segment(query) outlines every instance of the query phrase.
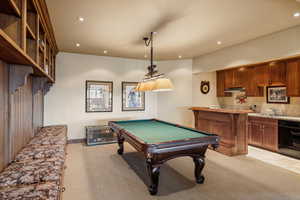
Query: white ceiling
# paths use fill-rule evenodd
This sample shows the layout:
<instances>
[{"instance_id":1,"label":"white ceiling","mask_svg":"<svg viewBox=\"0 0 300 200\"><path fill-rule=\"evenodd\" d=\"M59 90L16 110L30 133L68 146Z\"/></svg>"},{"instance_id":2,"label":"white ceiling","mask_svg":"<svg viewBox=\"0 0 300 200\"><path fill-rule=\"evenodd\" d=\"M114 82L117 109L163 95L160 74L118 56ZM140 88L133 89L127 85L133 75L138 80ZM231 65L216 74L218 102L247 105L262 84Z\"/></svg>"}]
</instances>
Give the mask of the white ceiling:
<instances>
[{"instance_id":1,"label":"white ceiling","mask_svg":"<svg viewBox=\"0 0 300 200\"><path fill-rule=\"evenodd\" d=\"M144 58L145 53L149 54L144 45L142 38L152 31L159 32L155 36L155 59L177 59L180 54L184 58L190 58L207 53L265 35L295 26L300 24L300 18L294 18L292 13L300 12L300 4L294 0L83 0L47 0L47 2L57 41L60 51L102 55L104 50L108 50L107 56L112 56L132 58ZM84 22L80 23L77 18L80 16L84 17ZM217 41L222 41L222 45L217 45ZM76 47L76 43L80 43L80 47Z\"/></svg>"}]
</instances>

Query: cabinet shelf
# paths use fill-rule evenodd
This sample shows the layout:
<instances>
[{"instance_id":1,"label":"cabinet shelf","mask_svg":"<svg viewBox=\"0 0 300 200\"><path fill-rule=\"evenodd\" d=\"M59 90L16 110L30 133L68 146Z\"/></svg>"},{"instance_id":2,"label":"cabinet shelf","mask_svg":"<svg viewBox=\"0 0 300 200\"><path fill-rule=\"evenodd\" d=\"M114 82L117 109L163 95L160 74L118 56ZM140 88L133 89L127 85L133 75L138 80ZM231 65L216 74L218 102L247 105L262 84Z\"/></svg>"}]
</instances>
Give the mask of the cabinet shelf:
<instances>
[{"instance_id":1,"label":"cabinet shelf","mask_svg":"<svg viewBox=\"0 0 300 200\"><path fill-rule=\"evenodd\" d=\"M32 66L34 70L35 75L47 77L50 82L54 82L53 78L48 75L42 68L35 63L35 61L26 54L24 52L5 32L0 29L0 42L1 50L3 49L3 51L1 51L0 57L3 60L9 63L15 64L28 65Z\"/></svg>"},{"instance_id":2,"label":"cabinet shelf","mask_svg":"<svg viewBox=\"0 0 300 200\"><path fill-rule=\"evenodd\" d=\"M34 71L34 75L46 77L49 82L54 82L54 67L50 66L50 70L45 69L45 65L48 64L55 65L49 62L51 58L46 58L46 56L55 56L58 51L55 41L53 31L47 10L47 6L45 1L33 0L3 0L0 4L0 59L10 64L28 65L28 67L32 67ZM50 51L52 55L48 55Z\"/></svg>"},{"instance_id":3,"label":"cabinet shelf","mask_svg":"<svg viewBox=\"0 0 300 200\"><path fill-rule=\"evenodd\" d=\"M6 0L2 2L1 1L0 8L0 12L8 14L14 15L18 17L21 17L21 13L20 10L14 0Z\"/></svg>"}]
</instances>

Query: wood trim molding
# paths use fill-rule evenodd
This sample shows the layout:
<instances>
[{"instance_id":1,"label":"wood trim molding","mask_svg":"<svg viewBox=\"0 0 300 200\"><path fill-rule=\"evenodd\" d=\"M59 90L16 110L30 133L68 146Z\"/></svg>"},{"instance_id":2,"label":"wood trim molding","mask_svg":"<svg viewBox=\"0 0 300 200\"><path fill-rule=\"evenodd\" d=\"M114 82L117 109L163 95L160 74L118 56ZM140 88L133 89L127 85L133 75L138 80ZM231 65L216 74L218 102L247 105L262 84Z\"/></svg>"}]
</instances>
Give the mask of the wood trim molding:
<instances>
[{"instance_id":1,"label":"wood trim molding","mask_svg":"<svg viewBox=\"0 0 300 200\"><path fill-rule=\"evenodd\" d=\"M9 93L13 93L14 92L20 87L21 87L26 84L27 78L29 75L33 73L33 71L32 67L28 66L20 65L10 65L9 68Z\"/></svg>"},{"instance_id":2,"label":"wood trim molding","mask_svg":"<svg viewBox=\"0 0 300 200\"><path fill-rule=\"evenodd\" d=\"M49 37L51 38L50 42L54 48L55 50L55 54L57 54L59 50L57 44L54 34L54 30L51 21L47 6L45 0L37 0L37 6L39 13L41 17L41 19L47 27L45 31L47 32Z\"/></svg>"},{"instance_id":3,"label":"wood trim molding","mask_svg":"<svg viewBox=\"0 0 300 200\"><path fill-rule=\"evenodd\" d=\"M285 57L274 59L265 60L265 61L251 63L237 66L232 66L227 68L216 70L218 73L218 71L222 71L227 70L234 69L242 67L250 67L255 66L262 65L274 62L287 61L289 60L300 59L300 54L296 54L292 56Z\"/></svg>"},{"instance_id":4,"label":"wood trim molding","mask_svg":"<svg viewBox=\"0 0 300 200\"><path fill-rule=\"evenodd\" d=\"M22 12L21 28L21 35L22 33L21 40L21 47L25 53L26 51L26 32L27 28L26 30L27 22L27 13L26 15L27 9L27 0L23 0L22 3L22 10L21 14Z\"/></svg>"}]
</instances>

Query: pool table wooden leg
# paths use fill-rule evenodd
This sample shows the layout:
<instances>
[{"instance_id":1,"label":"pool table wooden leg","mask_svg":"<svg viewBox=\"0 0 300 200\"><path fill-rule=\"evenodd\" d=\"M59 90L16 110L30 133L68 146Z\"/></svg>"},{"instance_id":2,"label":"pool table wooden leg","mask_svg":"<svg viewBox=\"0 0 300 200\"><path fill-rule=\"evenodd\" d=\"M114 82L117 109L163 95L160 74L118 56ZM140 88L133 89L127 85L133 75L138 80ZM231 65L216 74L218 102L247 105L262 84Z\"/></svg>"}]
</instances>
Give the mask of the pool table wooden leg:
<instances>
[{"instance_id":1,"label":"pool table wooden leg","mask_svg":"<svg viewBox=\"0 0 300 200\"><path fill-rule=\"evenodd\" d=\"M150 161L146 161L147 166L147 170L149 178L150 178L150 182L149 191L151 195L156 195L158 191L159 176L160 172L160 165L152 165L154 164Z\"/></svg>"},{"instance_id":2,"label":"pool table wooden leg","mask_svg":"<svg viewBox=\"0 0 300 200\"><path fill-rule=\"evenodd\" d=\"M205 178L204 177L202 174L202 171L205 165L205 161L203 156L194 156L193 159L195 165L195 169L194 173L195 177L197 183L200 184L204 183Z\"/></svg>"},{"instance_id":3,"label":"pool table wooden leg","mask_svg":"<svg viewBox=\"0 0 300 200\"><path fill-rule=\"evenodd\" d=\"M117 152L118 152L119 155L122 155L124 151L124 139L125 141L124 137L119 134L117 135L119 148Z\"/></svg>"}]
</instances>

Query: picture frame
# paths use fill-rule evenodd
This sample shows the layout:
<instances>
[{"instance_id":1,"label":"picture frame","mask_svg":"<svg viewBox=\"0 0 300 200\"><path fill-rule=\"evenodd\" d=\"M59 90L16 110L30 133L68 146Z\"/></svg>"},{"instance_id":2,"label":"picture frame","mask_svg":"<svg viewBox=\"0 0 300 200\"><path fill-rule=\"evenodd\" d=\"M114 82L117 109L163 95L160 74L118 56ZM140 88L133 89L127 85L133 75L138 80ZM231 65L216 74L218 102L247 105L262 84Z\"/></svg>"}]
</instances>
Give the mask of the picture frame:
<instances>
[{"instance_id":1,"label":"picture frame","mask_svg":"<svg viewBox=\"0 0 300 200\"><path fill-rule=\"evenodd\" d=\"M136 87L138 83L139 82L122 82L122 111L145 111L145 92L139 92L134 90Z\"/></svg>"},{"instance_id":2,"label":"picture frame","mask_svg":"<svg viewBox=\"0 0 300 200\"><path fill-rule=\"evenodd\" d=\"M86 95L85 100L86 98L86 104L85 108L87 113L96 112L112 112L113 110L113 82L111 81L101 81L87 80L86 83Z\"/></svg>"},{"instance_id":3,"label":"picture frame","mask_svg":"<svg viewBox=\"0 0 300 200\"><path fill-rule=\"evenodd\" d=\"M285 86L268 86L267 89L267 96L266 94L267 99L267 103L287 104L291 103L290 102L290 99L287 95L286 97L287 91L285 90L287 90Z\"/></svg>"}]
</instances>

